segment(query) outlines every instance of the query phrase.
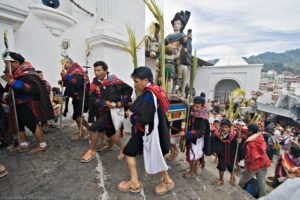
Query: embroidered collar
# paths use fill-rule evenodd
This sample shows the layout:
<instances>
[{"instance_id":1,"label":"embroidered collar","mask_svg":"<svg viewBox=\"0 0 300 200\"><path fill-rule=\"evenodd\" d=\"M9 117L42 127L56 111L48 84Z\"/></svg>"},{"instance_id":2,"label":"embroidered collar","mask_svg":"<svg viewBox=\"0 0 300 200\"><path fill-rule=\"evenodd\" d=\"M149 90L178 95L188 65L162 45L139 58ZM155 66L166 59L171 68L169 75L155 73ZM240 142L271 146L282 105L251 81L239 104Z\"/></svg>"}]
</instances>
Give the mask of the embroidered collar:
<instances>
[{"instance_id":1,"label":"embroidered collar","mask_svg":"<svg viewBox=\"0 0 300 200\"><path fill-rule=\"evenodd\" d=\"M229 135L229 139L224 139L228 137L226 136L225 138L224 135L218 130L216 130L214 134L216 135L221 142L225 143L229 143L235 138L236 134L236 132L231 129Z\"/></svg>"}]
</instances>

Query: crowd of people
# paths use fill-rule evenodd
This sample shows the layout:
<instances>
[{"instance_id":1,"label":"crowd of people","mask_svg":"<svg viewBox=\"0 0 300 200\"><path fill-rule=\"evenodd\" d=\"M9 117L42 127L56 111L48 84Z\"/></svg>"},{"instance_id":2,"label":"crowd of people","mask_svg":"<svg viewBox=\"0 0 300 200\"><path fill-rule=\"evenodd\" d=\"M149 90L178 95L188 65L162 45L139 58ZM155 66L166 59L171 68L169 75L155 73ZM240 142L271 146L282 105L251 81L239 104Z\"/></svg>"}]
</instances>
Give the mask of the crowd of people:
<instances>
[{"instance_id":1,"label":"crowd of people","mask_svg":"<svg viewBox=\"0 0 300 200\"><path fill-rule=\"evenodd\" d=\"M276 154L277 164L271 186L276 187L287 179L298 177L300 173L300 164L299 127L286 126L261 120L257 124L251 123L245 125L233 122L226 118L226 113L221 114L216 100L213 106L203 93L199 96L193 95L193 99L190 103L191 109L185 120L178 121L171 124L171 136L169 132L170 125L166 116L170 103L167 95L161 88L153 83L153 76L151 70L147 67L138 67L131 75L137 96L135 100L132 99L134 91L130 85L124 82L115 75L110 74L108 65L103 61L94 62L94 77L91 82L88 76L81 66L68 57L66 61L65 68L60 74L62 79L57 82L65 87L64 95L66 99L72 99L73 113L72 119L76 122L79 133L73 136L71 140L91 139L90 147L80 160L84 163L89 162L95 158L97 153L106 147L112 149L115 144L121 149L115 158L119 160L126 159L130 174L130 180L119 182L118 190L125 192L141 192L141 183L139 182L135 157L142 153L144 157L146 172L150 174L160 173L162 180L155 188L156 194L164 194L174 187L174 182L168 173L168 169L164 156L169 160L175 159L178 155L179 151L177 147L186 152L186 160L189 165L189 170L183 174L184 178L190 179L201 173L201 169L205 164L205 156L215 155L219 177L214 184L219 185L224 184L224 174L226 170L230 173L230 184L236 186L235 172L240 170L239 161L244 160L244 172L238 184L243 188L247 188L249 181L256 177L259 187L258 198L266 194L265 188L267 171ZM49 122L55 119L55 110L56 104L53 97L53 91L49 83L44 80L42 72L37 70L18 53L11 52L7 52L3 57L4 58L9 54L13 61L5 60L5 72L6 87L0 86L2 103L0 112L1 116L1 143L8 146L7 150L9 154L14 154L27 151L31 154L39 153L48 149L47 143L44 139L44 132L50 124ZM124 134L123 123L125 116L130 120L132 127L131 136L127 144L123 144L121 138ZM38 145L31 150L25 132L25 126L37 137ZM0 165L0 176L4 177L8 173L4 165ZM170 141L173 136L180 138L178 143ZM88 120L84 119L83 113L88 112ZM13 74L9 74L8 67L10 66ZM97 147L99 135L101 142ZM105 136L110 140L107 145ZM15 137L19 137L16 143Z\"/></svg>"}]
</instances>

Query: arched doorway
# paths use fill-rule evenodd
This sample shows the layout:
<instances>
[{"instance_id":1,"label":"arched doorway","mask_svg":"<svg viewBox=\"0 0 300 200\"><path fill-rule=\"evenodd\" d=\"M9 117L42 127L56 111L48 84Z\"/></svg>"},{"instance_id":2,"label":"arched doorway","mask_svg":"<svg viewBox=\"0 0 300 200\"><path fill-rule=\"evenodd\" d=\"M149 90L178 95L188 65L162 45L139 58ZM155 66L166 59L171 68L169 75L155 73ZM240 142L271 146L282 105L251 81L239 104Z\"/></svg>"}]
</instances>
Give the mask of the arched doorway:
<instances>
[{"instance_id":1,"label":"arched doorway","mask_svg":"<svg viewBox=\"0 0 300 200\"><path fill-rule=\"evenodd\" d=\"M235 80L229 79L225 79L218 82L215 87L214 99L217 100L220 104L224 104L228 99L229 101L229 97L231 93L231 92L237 88L240 88L240 86Z\"/></svg>"}]
</instances>

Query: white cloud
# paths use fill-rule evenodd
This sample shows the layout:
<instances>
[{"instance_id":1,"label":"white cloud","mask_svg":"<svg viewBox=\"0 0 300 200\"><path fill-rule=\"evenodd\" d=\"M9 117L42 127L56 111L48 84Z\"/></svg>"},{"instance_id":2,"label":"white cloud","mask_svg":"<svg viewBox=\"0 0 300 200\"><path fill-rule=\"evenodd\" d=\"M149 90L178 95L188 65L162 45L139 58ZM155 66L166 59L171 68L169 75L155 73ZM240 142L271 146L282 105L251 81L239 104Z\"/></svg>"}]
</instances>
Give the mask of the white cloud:
<instances>
[{"instance_id":1,"label":"white cloud","mask_svg":"<svg viewBox=\"0 0 300 200\"><path fill-rule=\"evenodd\" d=\"M288 49L300 47L300 42L295 42L295 37L292 41L288 33L299 34L300 38L300 12L297 11L300 7L300 0L254 0L250 1L236 0L197 0L164 0L163 4L165 23L166 33L172 32L171 20L174 16L176 12L183 10L188 10L192 12L190 20L186 28L193 28L193 46L198 49L198 55L204 56L201 58L210 59L225 55L229 52L242 56L247 56L268 51L277 51L281 52ZM146 23L150 22L150 18L154 19L148 11L146 17Z\"/></svg>"}]
</instances>

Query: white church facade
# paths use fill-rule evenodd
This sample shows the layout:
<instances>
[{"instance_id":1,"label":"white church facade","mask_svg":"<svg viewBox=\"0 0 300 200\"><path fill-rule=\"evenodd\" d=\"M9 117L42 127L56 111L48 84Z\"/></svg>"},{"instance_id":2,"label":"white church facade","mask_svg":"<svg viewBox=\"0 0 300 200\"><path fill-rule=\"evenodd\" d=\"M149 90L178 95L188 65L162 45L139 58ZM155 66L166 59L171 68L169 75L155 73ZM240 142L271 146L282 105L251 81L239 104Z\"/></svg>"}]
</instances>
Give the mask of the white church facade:
<instances>
[{"instance_id":1,"label":"white church facade","mask_svg":"<svg viewBox=\"0 0 300 200\"><path fill-rule=\"evenodd\" d=\"M221 103L225 103L228 99L231 92L236 88L240 88L246 91L246 98L251 98L251 91L257 91L259 88L260 73L263 66L262 64L249 64L242 58L235 56L226 56L218 61L214 66L205 66L197 68L196 76L194 84L196 90L198 94L201 92L205 92L207 99L217 99Z\"/></svg>"},{"instance_id":2,"label":"white church facade","mask_svg":"<svg viewBox=\"0 0 300 200\"><path fill-rule=\"evenodd\" d=\"M136 32L136 36L137 40L141 40L145 34L145 6L143 1L137 0L78 0L74 1L82 8L88 12L84 11L68 0L59 0L60 5L57 9L43 5L42 0L0 0L0 51L4 52L3 34L4 30L8 30L8 37L9 47L11 51L15 51L22 54L36 69L44 71L45 79L55 86L60 77L60 72L62 68L60 62L61 58L61 43L64 38L69 39L71 45L67 52L70 57L76 62L81 65L85 65L85 49L89 43L92 47L91 55L89 59L90 67L95 61L102 60L108 64L110 72L116 74L125 81L133 84L130 75L133 70L132 57L117 46L121 43L127 43L127 38L126 25L129 24ZM139 47L138 52L138 65L144 65L145 59L144 47ZM92 68L89 73L92 78L93 75ZM4 71L4 63L2 67Z\"/></svg>"}]
</instances>

